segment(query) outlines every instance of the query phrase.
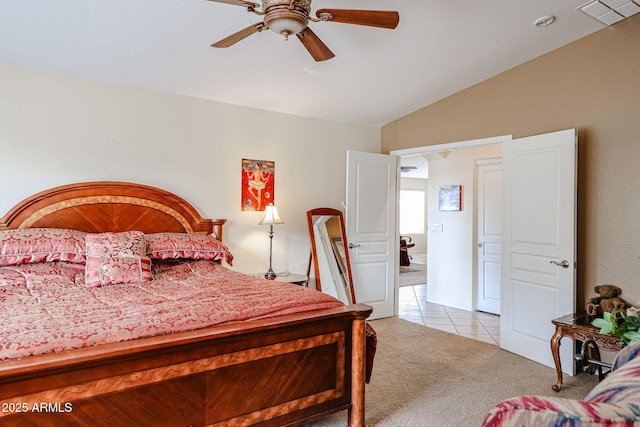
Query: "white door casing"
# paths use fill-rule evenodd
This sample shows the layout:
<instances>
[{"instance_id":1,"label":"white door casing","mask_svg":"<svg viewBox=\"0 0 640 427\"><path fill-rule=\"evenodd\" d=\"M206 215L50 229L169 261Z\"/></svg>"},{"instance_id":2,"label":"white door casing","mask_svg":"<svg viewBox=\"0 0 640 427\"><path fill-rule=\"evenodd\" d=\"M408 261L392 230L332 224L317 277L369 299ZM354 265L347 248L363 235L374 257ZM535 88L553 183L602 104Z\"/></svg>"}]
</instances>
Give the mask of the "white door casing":
<instances>
[{"instance_id":1,"label":"white door casing","mask_svg":"<svg viewBox=\"0 0 640 427\"><path fill-rule=\"evenodd\" d=\"M501 283L500 279L501 259L502 221L502 164L501 159L485 159L476 161L476 222L475 297L475 309L500 315L500 301Z\"/></svg>"},{"instance_id":2,"label":"white door casing","mask_svg":"<svg viewBox=\"0 0 640 427\"><path fill-rule=\"evenodd\" d=\"M575 311L576 209L576 155L577 135L575 129L561 131L503 142L503 203L501 325L501 348L551 367L555 366L550 349L550 341L555 329L550 320ZM561 350L561 363L566 373L573 374L572 346L563 346ZM564 260L568 264L566 268L560 265Z\"/></svg>"},{"instance_id":3,"label":"white door casing","mask_svg":"<svg viewBox=\"0 0 640 427\"><path fill-rule=\"evenodd\" d=\"M396 310L395 290L398 277L397 267L399 255L399 238L397 234L396 205L398 164L396 156L361 152L347 151L347 180L346 213L345 217L347 240L349 247L356 302L368 304L373 307L372 319L394 316Z\"/></svg>"}]
</instances>

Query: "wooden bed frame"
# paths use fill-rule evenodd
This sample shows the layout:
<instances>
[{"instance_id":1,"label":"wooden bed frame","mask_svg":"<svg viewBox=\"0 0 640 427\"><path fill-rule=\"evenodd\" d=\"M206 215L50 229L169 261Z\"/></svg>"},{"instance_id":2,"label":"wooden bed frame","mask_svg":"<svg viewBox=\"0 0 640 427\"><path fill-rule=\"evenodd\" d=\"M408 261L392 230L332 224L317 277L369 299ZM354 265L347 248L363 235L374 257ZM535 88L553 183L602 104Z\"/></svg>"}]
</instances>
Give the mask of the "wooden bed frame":
<instances>
[{"instance_id":1,"label":"wooden bed frame","mask_svg":"<svg viewBox=\"0 0 640 427\"><path fill-rule=\"evenodd\" d=\"M247 322L35 356L0 362L0 425L5 426L198 426L295 426L343 410L348 410L348 424L355 427L364 426L365 344L365 320L371 313L371 306L359 304L334 309ZM58 187L37 194L21 202L0 220L0 229L45 227L68 228L91 232L138 230L148 233L164 231L195 233L216 233L221 239L224 220L203 219L193 206L178 196L153 187L123 182L89 182Z\"/></svg>"}]
</instances>

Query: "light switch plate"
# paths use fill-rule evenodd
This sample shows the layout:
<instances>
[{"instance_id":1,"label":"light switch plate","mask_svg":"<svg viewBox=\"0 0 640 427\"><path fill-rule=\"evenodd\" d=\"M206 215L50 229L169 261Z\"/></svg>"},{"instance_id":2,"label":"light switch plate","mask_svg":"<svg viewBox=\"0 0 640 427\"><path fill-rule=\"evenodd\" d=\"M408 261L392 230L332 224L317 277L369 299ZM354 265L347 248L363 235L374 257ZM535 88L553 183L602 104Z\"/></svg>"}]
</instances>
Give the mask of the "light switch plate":
<instances>
[{"instance_id":1,"label":"light switch plate","mask_svg":"<svg viewBox=\"0 0 640 427\"><path fill-rule=\"evenodd\" d=\"M430 227L430 231L435 232L443 232L443 224L431 224Z\"/></svg>"}]
</instances>

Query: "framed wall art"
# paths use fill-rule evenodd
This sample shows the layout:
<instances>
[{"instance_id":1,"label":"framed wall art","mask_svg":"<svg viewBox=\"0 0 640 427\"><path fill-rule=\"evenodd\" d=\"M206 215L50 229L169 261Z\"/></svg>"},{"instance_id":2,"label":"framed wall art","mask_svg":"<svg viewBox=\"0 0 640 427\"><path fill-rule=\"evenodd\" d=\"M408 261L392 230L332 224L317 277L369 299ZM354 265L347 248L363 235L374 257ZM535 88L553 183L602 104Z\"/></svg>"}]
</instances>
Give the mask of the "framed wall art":
<instances>
[{"instance_id":1,"label":"framed wall art","mask_svg":"<svg viewBox=\"0 0 640 427\"><path fill-rule=\"evenodd\" d=\"M264 211L267 204L274 202L275 162L266 160L242 159L242 168L241 211Z\"/></svg>"},{"instance_id":2,"label":"framed wall art","mask_svg":"<svg viewBox=\"0 0 640 427\"><path fill-rule=\"evenodd\" d=\"M462 211L462 185L444 185L439 187L439 211Z\"/></svg>"}]
</instances>

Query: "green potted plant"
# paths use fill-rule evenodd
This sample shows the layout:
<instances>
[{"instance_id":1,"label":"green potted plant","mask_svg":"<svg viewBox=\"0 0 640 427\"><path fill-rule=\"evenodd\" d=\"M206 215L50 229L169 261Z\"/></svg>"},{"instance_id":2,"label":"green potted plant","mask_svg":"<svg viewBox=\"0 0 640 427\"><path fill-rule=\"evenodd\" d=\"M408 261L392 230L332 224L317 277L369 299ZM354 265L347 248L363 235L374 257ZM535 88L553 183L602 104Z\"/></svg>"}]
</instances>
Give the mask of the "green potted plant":
<instances>
[{"instance_id":1,"label":"green potted plant","mask_svg":"<svg viewBox=\"0 0 640 427\"><path fill-rule=\"evenodd\" d=\"M591 324L596 327L600 328L600 334L610 334L620 339L624 346L640 342L640 308L636 307L631 307L620 313L619 319L616 315L609 312L604 312L603 317L594 319Z\"/></svg>"}]
</instances>

